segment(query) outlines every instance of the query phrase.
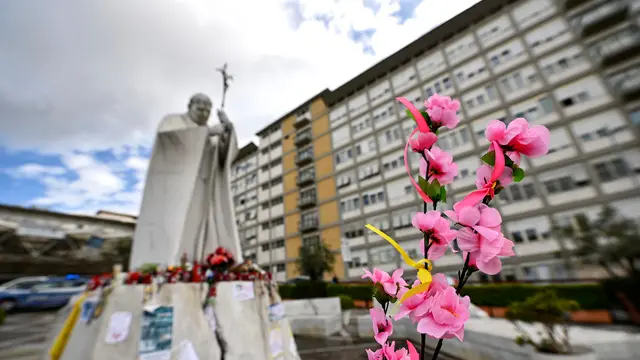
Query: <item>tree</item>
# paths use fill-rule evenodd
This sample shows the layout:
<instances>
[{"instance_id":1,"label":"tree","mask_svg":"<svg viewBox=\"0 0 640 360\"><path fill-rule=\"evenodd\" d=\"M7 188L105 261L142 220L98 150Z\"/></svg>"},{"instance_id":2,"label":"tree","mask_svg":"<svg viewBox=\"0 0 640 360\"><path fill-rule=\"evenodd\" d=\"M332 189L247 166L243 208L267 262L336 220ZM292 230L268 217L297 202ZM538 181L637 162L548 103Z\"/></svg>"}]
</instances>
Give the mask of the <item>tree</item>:
<instances>
[{"instance_id":1,"label":"tree","mask_svg":"<svg viewBox=\"0 0 640 360\"><path fill-rule=\"evenodd\" d=\"M636 222L618 214L616 210L608 206L604 206L597 219L591 221L585 214L580 214L575 217L575 224L556 229L556 233L573 241L576 247L573 253L583 263L600 265L613 279L619 277L615 269L622 269L626 276L640 277L640 230Z\"/></svg>"},{"instance_id":2,"label":"tree","mask_svg":"<svg viewBox=\"0 0 640 360\"><path fill-rule=\"evenodd\" d=\"M332 271L335 263L335 257L332 251L323 243L318 244L307 244L300 247L299 254L297 261L297 266L300 273L309 276L311 281L318 281L323 279L324 273Z\"/></svg>"}]
</instances>

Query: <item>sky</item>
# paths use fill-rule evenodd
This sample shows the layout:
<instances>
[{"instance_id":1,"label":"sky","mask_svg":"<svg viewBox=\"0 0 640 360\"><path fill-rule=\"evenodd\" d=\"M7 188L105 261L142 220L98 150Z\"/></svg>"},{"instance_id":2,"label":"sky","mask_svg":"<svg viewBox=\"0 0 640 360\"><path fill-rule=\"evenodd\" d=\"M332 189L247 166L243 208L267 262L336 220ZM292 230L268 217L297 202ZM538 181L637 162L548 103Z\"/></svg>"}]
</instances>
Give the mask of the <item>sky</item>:
<instances>
[{"instance_id":1,"label":"sky","mask_svg":"<svg viewBox=\"0 0 640 360\"><path fill-rule=\"evenodd\" d=\"M150 0L137 1L3 0L0 12L0 203L43 208L73 213L92 214L101 209L138 214L147 166L156 127L164 114L184 112L190 95L201 91L211 96L215 107L219 106L222 87L220 74L214 70L226 62L234 78L230 85L225 106L227 114L236 125L240 146L257 140L253 134L325 88L334 89L430 30L474 4L480 0L457 0L444 3L433 0Z\"/></svg>"}]
</instances>

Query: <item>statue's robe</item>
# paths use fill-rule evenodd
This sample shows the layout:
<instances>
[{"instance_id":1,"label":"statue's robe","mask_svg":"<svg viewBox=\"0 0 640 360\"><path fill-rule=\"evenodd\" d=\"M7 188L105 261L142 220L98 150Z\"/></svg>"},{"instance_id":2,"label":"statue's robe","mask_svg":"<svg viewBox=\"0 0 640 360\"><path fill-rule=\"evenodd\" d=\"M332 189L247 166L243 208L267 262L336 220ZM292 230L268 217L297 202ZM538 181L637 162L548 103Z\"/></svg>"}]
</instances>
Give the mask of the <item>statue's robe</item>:
<instances>
[{"instance_id":1,"label":"statue's robe","mask_svg":"<svg viewBox=\"0 0 640 360\"><path fill-rule=\"evenodd\" d=\"M232 125L225 128L220 124L213 126L212 131L224 132L226 141L221 141L221 136L210 136L208 127L197 125L184 115L168 115L162 121L158 129L149 165L140 212L135 231L129 269L134 269L146 263L155 263L163 266L178 265L184 252L190 261L200 261L219 246L229 249L238 261L243 261L230 186L230 166L238 151L236 134Z\"/></svg>"}]
</instances>

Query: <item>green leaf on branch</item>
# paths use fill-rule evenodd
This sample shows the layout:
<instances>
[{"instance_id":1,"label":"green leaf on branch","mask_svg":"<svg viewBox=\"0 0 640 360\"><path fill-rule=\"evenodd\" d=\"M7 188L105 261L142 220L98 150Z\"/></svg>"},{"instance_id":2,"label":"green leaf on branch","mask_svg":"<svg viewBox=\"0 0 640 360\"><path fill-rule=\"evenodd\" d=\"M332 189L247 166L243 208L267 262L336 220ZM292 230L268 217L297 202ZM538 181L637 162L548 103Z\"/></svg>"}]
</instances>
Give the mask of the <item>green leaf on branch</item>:
<instances>
[{"instance_id":1,"label":"green leaf on branch","mask_svg":"<svg viewBox=\"0 0 640 360\"><path fill-rule=\"evenodd\" d=\"M442 202L446 203L447 197L447 191L445 186L441 186L440 191L440 197L439 201Z\"/></svg>"},{"instance_id":2,"label":"green leaf on branch","mask_svg":"<svg viewBox=\"0 0 640 360\"><path fill-rule=\"evenodd\" d=\"M495 152L493 151L487 153L481 157L481 160L487 164L492 166L495 165Z\"/></svg>"},{"instance_id":3,"label":"green leaf on branch","mask_svg":"<svg viewBox=\"0 0 640 360\"><path fill-rule=\"evenodd\" d=\"M517 167L517 166L510 157L505 155L505 166L508 167L509 167L515 170Z\"/></svg>"},{"instance_id":4,"label":"green leaf on branch","mask_svg":"<svg viewBox=\"0 0 640 360\"><path fill-rule=\"evenodd\" d=\"M441 186L437 179L436 179L431 183L429 185L426 193L431 199L435 201L439 201L440 196L441 192Z\"/></svg>"},{"instance_id":5,"label":"green leaf on branch","mask_svg":"<svg viewBox=\"0 0 640 360\"><path fill-rule=\"evenodd\" d=\"M428 190L430 185L426 179L422 177L419 177L419 179L418 183L420 187L424 193L428 193Z\"/></svg>"},{"instance_id":6,"label":"green leaf on branch","mask_svg":"<svg viewBox=\"0 0 640 360\"><path fill-rule=\"evenodd\" d=\"M519 167L513 170L513 178L514 182L518 182L522 181L525 176L525 173L523 169Z\"/></svg>"},{"instance_id":7,"label":"green leaf on branch","mask_svg":"<svg viewBox=\"0 0 640 360\"><path fill-rule=\"evenodd\" d=\"M427 122L429 124L431 123L430 118L430 117L426 111L420 111L421 114ZM408 115L406 116L412 119L417 123L417 121L409 109L405 110L405 114Z\"/></svg>"}]
</instances>

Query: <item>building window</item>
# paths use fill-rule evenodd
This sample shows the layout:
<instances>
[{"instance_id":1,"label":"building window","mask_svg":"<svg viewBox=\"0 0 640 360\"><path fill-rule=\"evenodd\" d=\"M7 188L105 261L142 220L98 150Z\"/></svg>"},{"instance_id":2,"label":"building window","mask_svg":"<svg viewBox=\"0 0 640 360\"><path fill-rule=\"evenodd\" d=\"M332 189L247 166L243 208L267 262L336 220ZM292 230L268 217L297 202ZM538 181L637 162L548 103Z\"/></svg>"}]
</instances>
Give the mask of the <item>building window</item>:
<instances>
[{"instance_id":1,"label":"building window","mask_svg":"<svg viewBox=\"0 0 640 360\"><path fill-rule=\"evenodd\" d=\"M524 240L521 233L519 231L515 231L513 232L512 233L512 238L515 243L520 243L524 242Z\"/></svg>"},{"instance_id":2,"label":"building window","mask_svg":"<svg viewBox=\"0 0 640 360\"><path fill-rule=\"evenodd\" d=\"M276 263L275 269L276 267L276 272L284 272L286 268L285 269L285 264L281 263L277 264Z\"/></svg>"},{"instance_id":3,"label":"building window","mask_svg":"<svg viewBox=\"0 0 640 360\"><path fill-rule=\"evenodd\" d=\"M625 160L621 158L617 158L606 162L594 164L594 168L595 168L601 181L606 182L629 176L631 172L629 167Z\"/></svg>"},{"instance_id":4,"label":"building window","mask_svg":"<svg viewBox=\"0 0 640 360\"><path fill-rule=\"evenodd\" d=\"M281 218L277 218L271 221L271 225L272 227L284 225L284 218L280 217Z\"/></svg>"},{"instance_id":5,"label":"building window","mask_svg":"<svg viewBox=\"0 0 640 360\"><path fill-rule=\"evenodd\" d=\"M516 202L530 199L536 196L534 185L530 183L524 184L519 183L515 184L512 184L501 191L498 196L501 200L508 204Z\"/></svg>"},{"instance_id":6,"label":"building window","mask_svg":"<svg viewBox=\"0 0 640 360\"><path fill-rule=\"evenodd\" d=\"M536 229L532 228L530 228L525 230L525 233L527 237L528 241L534 241L538 240L538 235Z\"/></svg>"},{"instance_id":7,"label":"building window","mask_svg":"<svg viewBox=\"0 0 640 360\"><path fill-rule=\"evenodd\" d=\"M261 224L261 229L264 230L268 230L270 228L269 223L270 222L265 222Z\"/></svg>"},{"instance_id":8,"label":"building window","mask_svg":"<svg viewBox=\"0 0 640 360\"><path fill-rule=\"evenodd\" d=\"M320 243L320 237L316 235L317 236L306 237L302 239L302 245L305 247L314 247L319 245Z\"/></svg>"},{"instance_id":9,"label":"building window","mask_svg":"<svg viewBox=\"0 0 640 360\"><path fill-rule=\"evenodd\" d=\"M269 250L269 244L264 244L261 246L261 250L264 252L270 251Z\"/></svg>"},{"instance_id":10,"label":"building window","mask_svg":"<svg viewBox=\"0 0 640 360\"><path fill-rule=\"evenodd\" d=\"M549 194L553 194L557 193L566 192L571 190L575 188L574 180L569 176L559 178L550 180L543 182Z\"/></svg>"},{"instance_id":11,"label":"building window","mask_svg":"<svg viewBox=\"0 0 640 360\"><path fill-rule=\"evenodd\" d=\"M630 113L629 112L629 116L631 120L633 125L638 126L640 126L640 110L637 110Z\"/></svg>"}]
</instances>

